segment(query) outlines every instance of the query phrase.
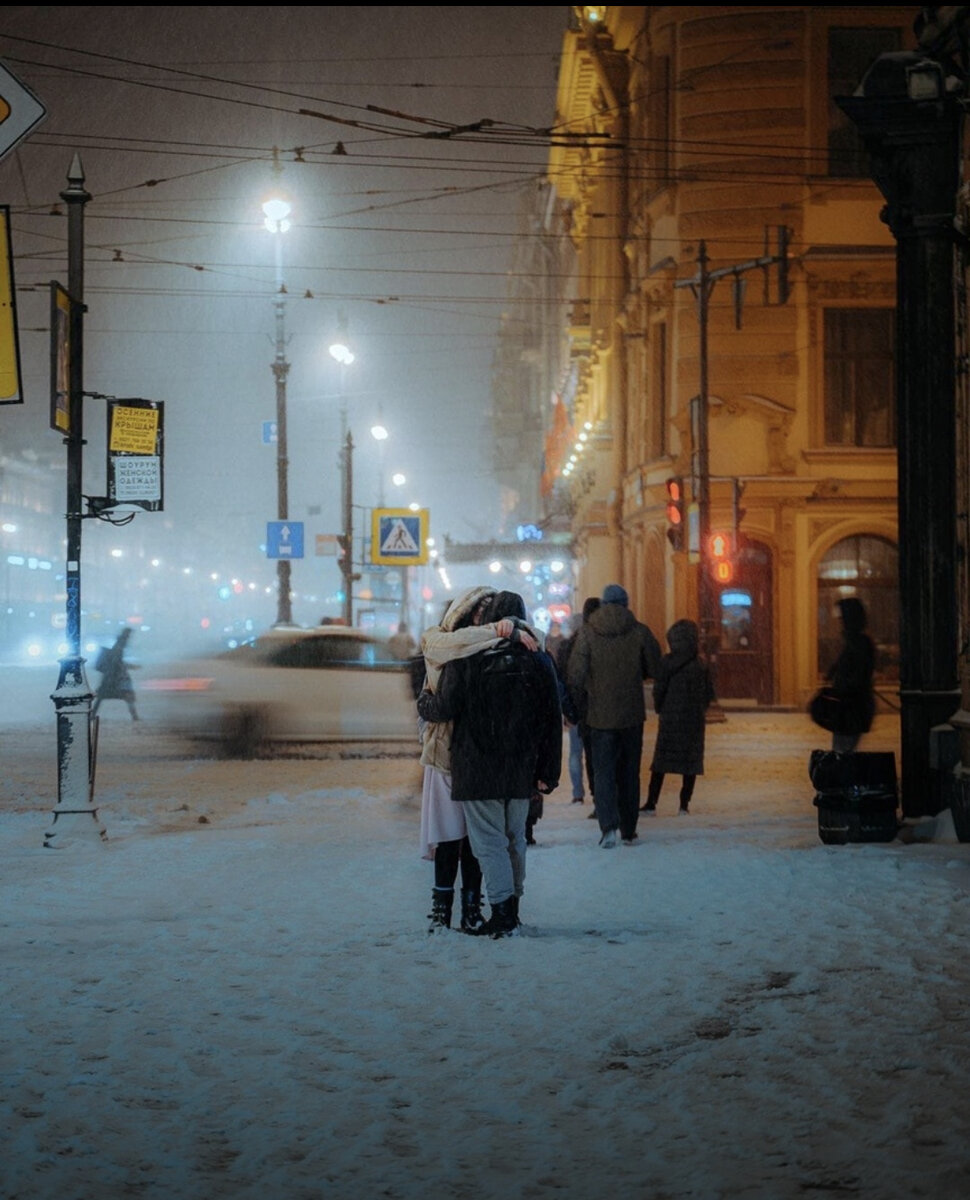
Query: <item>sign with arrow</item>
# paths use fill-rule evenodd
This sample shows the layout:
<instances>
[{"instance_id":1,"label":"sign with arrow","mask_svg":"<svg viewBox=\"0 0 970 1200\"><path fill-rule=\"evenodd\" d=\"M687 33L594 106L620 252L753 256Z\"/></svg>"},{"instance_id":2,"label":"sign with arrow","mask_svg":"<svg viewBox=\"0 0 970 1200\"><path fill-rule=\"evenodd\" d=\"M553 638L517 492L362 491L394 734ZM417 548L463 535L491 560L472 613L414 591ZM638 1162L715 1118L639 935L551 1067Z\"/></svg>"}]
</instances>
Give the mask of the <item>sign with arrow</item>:
<instances>
[{"instance_id":1,"label":"sign with arrow","mask_svg":"<svg viewBox=\"0 0 970 1200\"><path fill-rule=\"evenodd\" d=\"M17 146L46 115L46 109L36 97L0 63L0 159Z\"/></svg>"},{"instance_id":2,"label":"sign with arrow","mask_svg":"<svg viewBox=\"0 0 970 1200\"><path fill-rule=\"evenodd\" d=\"M268 558L281 559L302 559L304 555L304 524L298 521L273 521L267 523L266 553Z\"/></svg>"}]
</instances>

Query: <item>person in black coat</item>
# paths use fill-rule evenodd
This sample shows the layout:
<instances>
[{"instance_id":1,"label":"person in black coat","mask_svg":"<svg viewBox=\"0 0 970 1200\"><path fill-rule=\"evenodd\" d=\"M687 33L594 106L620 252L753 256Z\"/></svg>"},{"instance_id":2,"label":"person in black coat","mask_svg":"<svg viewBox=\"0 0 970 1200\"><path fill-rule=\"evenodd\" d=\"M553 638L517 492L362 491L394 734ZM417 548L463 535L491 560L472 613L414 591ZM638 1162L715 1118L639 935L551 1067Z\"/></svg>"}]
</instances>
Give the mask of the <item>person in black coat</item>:
<instances>
[{"instance_id":1,"label":"person in black coat","mask_svg":"<svg viewBox=\"0 0 970 1200\"><path fill-rule=\"evenodd\" d=\"M133 631L132 627L128 626L123 629L112 647L101 647L95 662L95 669L102 674L91 709L91 715L95 716L104 700L121 699L127 704L132 720L140 720L136 709L135 694L129 665L125 659L126 648Z\"/></svg>"},{"instance_id":2,"label":"person in black coat","mask_svg":"<svg viewBox=\"0 0 970 1200\"><path fill-rule=\"evenodd\" d=\"M709 669L699 656L699 630L695 621L678 620L666 633L670 652L663 656L653 690L654 706L659 718L657 735L646 802L640 810L654 815L666 773L681 774L680 814L687 815L697 777L704 771L704 759L706 710L715 698Z\"/></svg>"},{"instance_id":3,"label":"person in black coat","mask_svg":"<svg viewBox=\"0 0 970 1200\"><path fill-rule=\"evenodd\" d=\"M862 735L870 730L875 711L875 696L873 682L875 659L875 648L871 638L866 632L867 616L864 604L854 596L838 601L843 630L843 645L839 655L825 676L833 691L845 704L847 714L841 731L832 733L832 750L841 753L850 753L855 750Z\"/></svg>"},{"instance_id":4,"label":"person in black coat","mask_svg":"<svg viewBox=\"0 0 970 1200\"><path fill-rule=\"evenodd\" d=\"M549 655L543 651L531 652L514 640L504 640L498 647L448 662L442 670L435 693L425 689L418 699L418 713L428 722L451 722L451 763L452 799L462 803L471 846L481 865L492 912L486 931L492 937L512 936L519 930L518 905L524 890L527 818L533 793L549 794L559 783L562 749L561 710L555 668ZM494 597L483 618L487 624L508 617L525 619L524 603L517 593L501 592Z\"/></svg>"}]
</instances>

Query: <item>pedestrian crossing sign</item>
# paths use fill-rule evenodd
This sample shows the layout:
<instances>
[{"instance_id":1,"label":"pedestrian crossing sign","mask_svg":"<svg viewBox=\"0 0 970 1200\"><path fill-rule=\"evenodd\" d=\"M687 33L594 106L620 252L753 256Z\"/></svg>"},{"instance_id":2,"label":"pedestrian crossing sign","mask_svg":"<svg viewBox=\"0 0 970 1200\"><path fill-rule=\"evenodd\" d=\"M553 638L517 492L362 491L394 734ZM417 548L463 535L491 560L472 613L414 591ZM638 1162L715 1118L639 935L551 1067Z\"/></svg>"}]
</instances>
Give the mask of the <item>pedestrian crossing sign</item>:
<instances>
[{"instance_id":1,"label":"pedestrian crossing sign","mask_svg":"<svg viewBox=\"0 0 970 1200\"><path fill-rule=\"evenodd\" d=\"M374 509L372 517L371 562L375 565L424 565L428 558L427 542L429 518L428 509Z\"/></svg>"}]
</instances>

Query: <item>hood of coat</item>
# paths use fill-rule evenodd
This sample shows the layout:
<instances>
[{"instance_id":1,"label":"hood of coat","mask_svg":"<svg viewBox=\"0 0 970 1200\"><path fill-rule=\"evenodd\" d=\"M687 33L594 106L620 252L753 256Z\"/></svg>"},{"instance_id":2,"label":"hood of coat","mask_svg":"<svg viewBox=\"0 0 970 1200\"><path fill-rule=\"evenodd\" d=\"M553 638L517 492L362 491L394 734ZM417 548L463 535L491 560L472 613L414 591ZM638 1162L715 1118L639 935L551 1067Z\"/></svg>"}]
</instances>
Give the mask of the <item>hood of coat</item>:
<instances>
[{"instance_id":1,"label":"hood of coat","mask_svg":"<svg viewBox=\"0 0 970 1200\"><path fill-rule=\"evenodd\" d=\"M622 636L634 628L638 622L629 608L615 603L602 603L590 617L587 624L590 630L601 636L610 638Z\"/></svg>"},{"instance_id":2,"label":"hood of coat","mask_svg":"<svg viewBox=\"0 0 970 1200\"><path fill-rule=\"evenodd\" d=\"M441 628L447 632L452 632L461 626L483 600L489 599L496 594L496 589L485 586L479 586L468 589L456 598L449 607L441 623Z\"/></svg>"},{"instance_id":3,"label":"hood of coat","mask_svg":"<svg viewBox=\"0 0 970 1200\"><path fill-rule=\"evenodd\" d=\"M671 653L679 658L688 659L697 655L699 648L699 629L696 622L686 619L681 619L674 623L667 632L667 641Z\"/></svg>"},{"instance_id":4,"label":"hood of coat","mask_svg":"<svg viewBox=\"0 0 970 1200\"><path fill-rule=\"evenodd\" d=\"M867 623L865 607L861 601L854 597L840 599L838 604L844 629L847 634L859 634L865 629Z\"/></svg>"}]
</instances>

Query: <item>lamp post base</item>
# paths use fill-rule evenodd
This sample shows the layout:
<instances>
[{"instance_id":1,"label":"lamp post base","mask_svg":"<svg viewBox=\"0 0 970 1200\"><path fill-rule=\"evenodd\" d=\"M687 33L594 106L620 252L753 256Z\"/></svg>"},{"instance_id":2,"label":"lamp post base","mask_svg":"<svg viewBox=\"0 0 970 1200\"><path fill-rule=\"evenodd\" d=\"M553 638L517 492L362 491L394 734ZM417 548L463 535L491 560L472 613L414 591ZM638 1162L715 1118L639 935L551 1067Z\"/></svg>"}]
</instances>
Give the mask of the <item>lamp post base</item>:
<instances>
[{"instance_id":1,"label":"lamp post base","mask_svg":"<svg viewBox=\"0 0 970 1200\"><path fill-rule=\"evenodd\" d=\"M51 697L55 706L57 723L58 801L53 810L51 826L45 834L44 845L48 848L60 848L77 841L96 842L106 840L106 831L101 823L93 800L96 754L96 742L92 735L97 727L97 718L92 718L91 707L94 698L86 679L83 657L70 657L62 660L58 685Z\"/></svg>"}]
</instances>

